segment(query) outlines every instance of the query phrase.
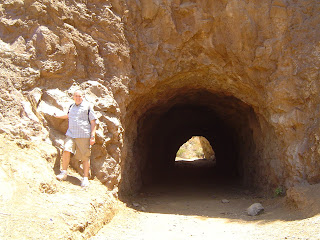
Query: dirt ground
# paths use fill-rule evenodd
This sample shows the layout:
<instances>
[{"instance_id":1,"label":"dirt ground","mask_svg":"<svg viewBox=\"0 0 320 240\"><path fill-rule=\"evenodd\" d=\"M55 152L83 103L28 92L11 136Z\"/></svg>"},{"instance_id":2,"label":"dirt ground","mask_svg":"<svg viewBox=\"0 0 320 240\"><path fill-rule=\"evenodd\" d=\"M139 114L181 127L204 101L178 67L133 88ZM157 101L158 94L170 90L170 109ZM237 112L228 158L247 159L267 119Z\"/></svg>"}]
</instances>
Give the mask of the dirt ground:
<instances>
[{"instance_id":1,"label":"dirt ground","mask_svg":"<svg viewBox=\"0 0 320 240\"><path fill-rule=\"evenodd\" d=\"M154 185L150 188L145 190L136 196L126 199L127 206L122 208L112 221L103 228L92 240L138 240L161 239L176 240L195 239L199 240L212 239L285 239L320 239L320 213L315 213L306 218L306 213L288 205L285 197L260 196L243 188L235 181L228 181L222 178L211 179L208 183L208 172L204 171L206 164L201 159L195 169L194 163L180 162L177 167L175 175L162 184ZM259 202L264 206L264 213L257 216L248 216L246 210L250 205Z\"/></svg>"},{"instance_id":2,"label":"dirt ground","mask_svg":"<svg viewBox=\"0 0 320 240\"><path fill-rule=\"evenodd\" d=\"M56 239L87 239L93 235L107 222L114 216L119 203L113 196L111 192L107 191L106 187L96 180L91 180L91 185L87 190L80 187L82 177L77 173L70 169L69 175L66 181L60 182L55 179L55 174L59 173L59 157L56 150L52 145L41 142L33 142L22 140L10 140L7 136L0 135L0 240L6 240L37 239L42 240L47 239L51 240Z\"/></svg>"}]
</instances>

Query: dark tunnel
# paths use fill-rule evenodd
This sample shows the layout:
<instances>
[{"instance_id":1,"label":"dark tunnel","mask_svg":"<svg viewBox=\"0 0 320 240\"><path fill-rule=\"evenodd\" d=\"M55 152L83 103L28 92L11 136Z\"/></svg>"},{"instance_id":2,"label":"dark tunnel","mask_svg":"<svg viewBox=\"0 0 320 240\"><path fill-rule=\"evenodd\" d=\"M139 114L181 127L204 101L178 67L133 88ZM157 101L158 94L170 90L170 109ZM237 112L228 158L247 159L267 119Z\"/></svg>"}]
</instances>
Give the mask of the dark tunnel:
<instances>
[{"instance_id":1,"label":"dark tunnel","mask_svg":"<svg viewBox=\"0 0 320 240\"><path fill-rule=\"evenodd\" d=\"M251 107L233 96L229 96L222 94L209 92L205 90L189 90L166 100L165 102L161 101L145 112L139 119L137 123L137 135L133 147L134 162L131 166L138 166L135 182L139 182L142 187L162 181L168 177L174 169L175 159L176 153L181 145L187 141L191 136L203 136L209 141L215 153L216 159L216 166L211 172L211 176L218 175L223 176L225 179L236 178L238 182L245 184L252 182L251 180L257 176L259 161L259 149L257 136L261 136L261 130L255 114Z\"/></svg>"}]
</instances>

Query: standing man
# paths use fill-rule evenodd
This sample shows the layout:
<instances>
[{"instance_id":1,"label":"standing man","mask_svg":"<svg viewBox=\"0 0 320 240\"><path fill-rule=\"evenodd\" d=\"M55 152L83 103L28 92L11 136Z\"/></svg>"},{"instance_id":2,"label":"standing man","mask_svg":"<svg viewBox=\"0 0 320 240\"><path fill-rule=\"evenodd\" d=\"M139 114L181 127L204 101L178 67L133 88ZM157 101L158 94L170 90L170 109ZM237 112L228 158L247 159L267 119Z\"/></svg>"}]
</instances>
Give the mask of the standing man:
<instances>
[{"instance_id":1,"label":"standing man","mask_svg":"<svg viewBox=\"0 0 320 240\"><path fill-rule=\"evenodd\" d=\"M89 181L88 179L89 175L90 163L91 147L95 142L96 120L97 119L92 107L89 103L83 100L84 95L81 90L75 91L73 96L74 102L69 108L67 115L59 115L54 114L55 117L62 119L68 119L68 129L66 133L66 138L65 142L63 155L62 160L62 169L60 174L55 177L61 181L66 180L67 176L67 169L69 165L71 153L75 154L78 159L82 160L84 175L81 185L83 187L89 187Z\"/></svg>"}]
</instances>

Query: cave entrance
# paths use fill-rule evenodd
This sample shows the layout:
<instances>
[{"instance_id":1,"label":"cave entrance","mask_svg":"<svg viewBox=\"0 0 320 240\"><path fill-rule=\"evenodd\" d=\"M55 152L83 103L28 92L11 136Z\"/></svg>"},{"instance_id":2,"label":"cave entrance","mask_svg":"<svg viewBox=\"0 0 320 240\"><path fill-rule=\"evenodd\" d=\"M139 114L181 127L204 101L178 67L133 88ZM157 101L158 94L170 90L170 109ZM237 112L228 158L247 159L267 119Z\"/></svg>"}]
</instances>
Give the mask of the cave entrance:
<instances>
[{"instance_id":1,"label":"cave entrance","mask_svg":"<svg viewBox=\"0 0 320 240\"><path fill-rule=\"evenodd\" d=\"M272 159L270 148L270 139L273 135L273 131L265 125L261 128L261 123L266 124L256 114L251 106L232 96L200 89L188 89L184 91L177 91L170 97L166 97L160 100L151 97L152 105L147 108L137 104L132 112L137 115L138 110L145 109L134 123L129 116L128 125L133 130L126 138L131 150L122 169L122 179L119 191L137 190L144 186L149 186L156 183L164 183L173 174L177 174L174 170L176 154L180 146L193 136L204 136L210 143L215 152L216 164L213 168L207 168L208 176L207 181L212 181L223 178L222 184L232 179L246 186L253 187L267 185L270 181L270 164L264 159Z\"/></svg>"}]
</instances>

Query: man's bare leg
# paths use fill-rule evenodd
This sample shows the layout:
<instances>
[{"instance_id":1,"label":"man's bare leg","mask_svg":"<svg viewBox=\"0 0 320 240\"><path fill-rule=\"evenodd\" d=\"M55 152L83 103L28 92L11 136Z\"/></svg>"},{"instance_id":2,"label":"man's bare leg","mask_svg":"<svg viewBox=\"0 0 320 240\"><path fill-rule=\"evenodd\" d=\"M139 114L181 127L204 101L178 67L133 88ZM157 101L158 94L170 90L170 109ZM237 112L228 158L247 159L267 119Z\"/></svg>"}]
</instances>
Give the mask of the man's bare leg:
<instances>
[{"instance_id":1,"label":"man's bare leg","mask_svg":"<svg viewBox=\"0 0 320 240\"><path fill-rule=\"evenodd\" d=\"M62 169L59 175L56 176L57 179L61 181L67 179L67 170L70 160L71 153L67 151L65 151L63 152L62 161Z\"/></svg>"},{"instance_id":2,"label":"man's bare leg","mask_svg":"<svg viewBox=\"0 0 320 240\"><path fill-rule=\"evenodd\" d=\"M69 165L71 154L70 152L66 151L63 152L62 163L62 170L65 170L66 171Z\"/></svg>"},{"instance_id":3,"label":"man's bare leg","mask_svg":"<svg viewBox=\"0 0 320 240\"><path fill-rule=\"evenodd\" d=\"M83 165L84 177L81 184L82 187L89 187L89 179L88 181L90 166L90 160L85 160L84 162L83 160Z\"/></svg>"},{"instance_id":4,"label":"man's bare leg","mask_svg":"<svg viewBox=\"0 0 320 240\"><path fill-rule=\"evenodd\" d=\"M83 165L84 177L89 177L90 163L90 161L88 160L84 161L83 160Z\"/></svg>"}]
</instances>

